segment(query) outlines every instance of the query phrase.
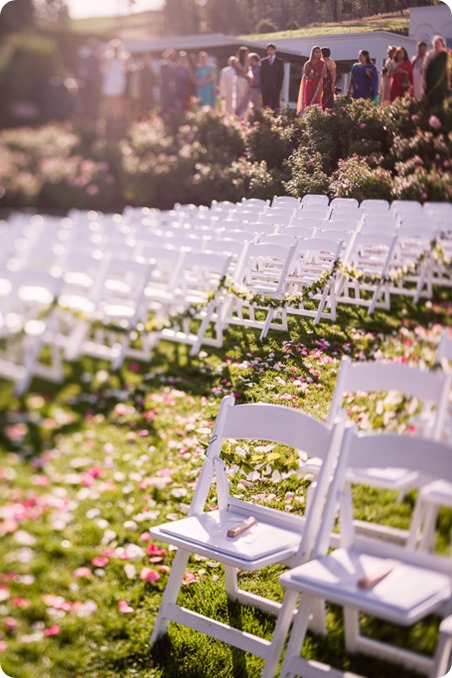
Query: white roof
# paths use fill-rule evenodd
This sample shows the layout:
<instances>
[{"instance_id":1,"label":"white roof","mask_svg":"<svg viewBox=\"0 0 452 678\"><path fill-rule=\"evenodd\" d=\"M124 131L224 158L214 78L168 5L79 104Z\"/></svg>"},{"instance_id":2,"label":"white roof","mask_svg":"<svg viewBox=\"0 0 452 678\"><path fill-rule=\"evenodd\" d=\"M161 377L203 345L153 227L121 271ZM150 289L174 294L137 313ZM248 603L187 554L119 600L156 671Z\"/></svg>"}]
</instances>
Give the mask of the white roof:
<instances>
[{"instance_id":1,"label":"white roof","mask_svg":"<svg viewBox=\"0 0 452 678\"><path fill-rule=\"evenodd\" d=\"M326 34L314 35L291 38L281 38L274 42L281 53L290 53L301 56L308 57L313 46L328 46L331 50L331 55L334 60L343 61L357 61L359 50L364 49L369 51L371 58L375 59L378 66L382 63L386 56L388 45L404 46L410 56L416 54L416 42L414 38L387 31L373 31L369 32L359 32L336 34ZM258 41L251 43L257 47L265 47L268 41Z\"/></svg>"}]
</instances>

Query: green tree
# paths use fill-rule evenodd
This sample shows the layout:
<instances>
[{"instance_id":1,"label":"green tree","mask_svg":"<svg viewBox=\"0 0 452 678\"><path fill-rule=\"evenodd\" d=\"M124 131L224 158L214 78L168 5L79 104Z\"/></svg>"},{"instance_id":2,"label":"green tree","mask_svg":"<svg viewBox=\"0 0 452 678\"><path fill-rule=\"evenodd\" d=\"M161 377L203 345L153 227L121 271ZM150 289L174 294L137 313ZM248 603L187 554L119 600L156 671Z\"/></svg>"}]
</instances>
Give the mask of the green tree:
<instances>
[{"instance_id":1,"label":"green tree","mask_svg":"<svg viewBox=\"0 0 452 678\"><path fill-rule=\"evenodd\" d=\"M229 34L236 34L240 33L244 30L245 22L238 0L229 0L226 2L223 0L207 0L205 7L205 17L208 29L217 32Z\"/></svg>"},{"instance_id":2,"label":"green tree","mask_svg":"<svg viewBox=\"0 0 452 678\"><path fill-rule=\"evenodd\" d=\"M195 0L166 0L163 10L165 29L166 33L170 35L182 35L198 33L200 29L200 4Z\"/></svg>"}]
</instances>

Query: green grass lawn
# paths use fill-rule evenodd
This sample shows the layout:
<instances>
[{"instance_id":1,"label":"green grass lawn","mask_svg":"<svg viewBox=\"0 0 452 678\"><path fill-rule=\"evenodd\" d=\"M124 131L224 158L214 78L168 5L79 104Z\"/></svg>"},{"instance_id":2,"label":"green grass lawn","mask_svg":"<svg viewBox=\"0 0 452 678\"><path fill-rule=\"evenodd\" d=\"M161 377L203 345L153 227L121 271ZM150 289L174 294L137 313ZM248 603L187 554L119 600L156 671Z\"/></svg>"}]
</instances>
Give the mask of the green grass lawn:
<instances>
[{"instance_id":1,"label":"green grass lawn","mask_svg":"<svg viewBox=\"0 0 452 678\"><path fill-rule=\"evenodd\" d=\"M345 354L357 359L380 357L430 366L442 327L450 323L451 292L438 290L434 299L414 306L410 300L395 299L391 313L377 312L369 318L362 309L341 308L336 323L321 323L315 328L309 319L291 319L288 333L273 332L261 343L256 330L229 328L223 350L206 350L191 360L185 347L161 343L147 365L129 361L117 374L108 373L105 364L87 358L68 366L65 382L59 387L35 380L26 398L14 399L8 382L1 382L0 483L0 665L12 678L113 678L119 677L162 678L258 678L263 661L189 630L171 625L170 632L151 653L149 639L172 561L173 551L149 538L149 526L186 514L214 418L223 395L234 393L239 402L263 401L298 407L325 420L340 359ZM273 619L256 610L238 610L224 596L221 569L214 563L192 557L181 594L185 604L271 638ZM308 653L372 678L406 678L414 673L365 658L347 656L343 650L341 611L332 607L327 614L332 637L328 641L310 636ZM411 494L399 505L393 493L357 489L363 517L374 519L380 516L393 526L406 527L415 497ZM303 509L306 489L295 474L287 473L282 481L273 483L269 474L255 481L269 501L293 511ZM402 644L431 651L436 640L435 625L422 623L403 633L378 624L379 635L395 636ZM241 575L250 589L281 598L276 567L260 573ZM362 427L377 422L375 403L361 403L355 414ZM439 525L438 541L444 549L450 538L452 515L444 512ZM389 428L404 428L400 410L386 416ZM275 459L273 467L288 472L290 464ZM373 620L366 621L369 628L377 626Z\"/></svg>"}]
</instances>

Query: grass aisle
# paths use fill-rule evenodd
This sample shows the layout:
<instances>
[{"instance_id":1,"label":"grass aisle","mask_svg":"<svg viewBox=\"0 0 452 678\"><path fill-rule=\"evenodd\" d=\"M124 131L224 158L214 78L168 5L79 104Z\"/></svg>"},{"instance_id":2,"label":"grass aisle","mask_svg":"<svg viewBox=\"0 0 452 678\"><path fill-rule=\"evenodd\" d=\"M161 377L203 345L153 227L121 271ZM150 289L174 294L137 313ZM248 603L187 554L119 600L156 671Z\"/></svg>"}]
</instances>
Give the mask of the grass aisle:
<instances>
[{"instance_id":1,"label":"grass aisle","mask_svg":"<svg viewBox=\"0 0 452 678\"><path fill-rule=\"evenodd\" d=\"M135 677L146 678L258 678L263 662L176 625L154 651L151 663L149 637L172 562L172 552L149 537L149 526L186 513L209 435L222 396L232 393L241 401L275 402L301 408L325 420L341 355L348 354L352 359L385 358L430 366L441 329L451 322L451 291L416 307L410 301L395 299L391 314L377 312L369 319L361 309L341 309L337 324L323 323L315 328L309 320L292 319L289 334L271 333L265 342L258 341L258 332L235 327L227 331L224 350L203 352L190 361L185 347L162 344L149 364L128 363L118 374L110 374L102 363L86 359L67 367L67 379L61 388L35 381L28 395L20 401L12 398L10 384L1 382L0 445L0 665L12 678ZM233 618L245 629L271 637L273 621L261 613L245 610L239 618L223 594L221 569L214 563L192 558L182 592L186 603L224 619ZM303 510L306 486L292 473L296 460L275 454L270 464L259 458L263 500L294 511ZM342 626L339 610L331 609L329 617L334 632L332 644L311 638L312 651L372 678L401 678L413 673L365 659L345 657L342 647ZM363 494L362 517L385 515L392 525L405 527L414 502L411 494L399 505L392 494L374 491ZM403 403L361 401L351 412L362 428L380 424L403 430L406 413ZM277 570L245 575L249 588L278 597ZM400 636L400 642L429 650L436 640L432 626L421 625ZM452 514L441 515L439 539L448 542L452 524ZM258 457L259 452L245 451L245 462ZM378 632L394 634L385 626Z\"/></svg>"}]
</instances>

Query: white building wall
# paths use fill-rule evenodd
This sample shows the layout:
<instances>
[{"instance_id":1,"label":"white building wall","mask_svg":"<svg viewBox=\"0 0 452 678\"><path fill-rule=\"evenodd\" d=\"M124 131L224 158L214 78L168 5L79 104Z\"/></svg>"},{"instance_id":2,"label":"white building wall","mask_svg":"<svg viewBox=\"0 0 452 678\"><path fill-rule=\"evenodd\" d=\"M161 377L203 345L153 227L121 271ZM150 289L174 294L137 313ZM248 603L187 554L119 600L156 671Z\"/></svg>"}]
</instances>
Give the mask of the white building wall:
<instances>
[{"instance_id":1,"label":"white building wall","mask_svg":"<svg viewBox=\"0 0 452 678\"><path fill-rule=\"evenodd\" d=\"M448 5L442 3L437 6L419 7L410 9L410 19L409 34L417 41L423 40L427 42L430 49L431 41L433 36L438 34L444 37L449 48L452 48L452 12Z\"/></svg>"}]
</instances>

